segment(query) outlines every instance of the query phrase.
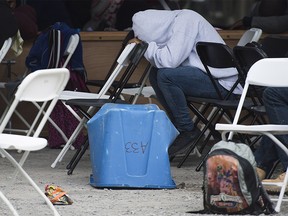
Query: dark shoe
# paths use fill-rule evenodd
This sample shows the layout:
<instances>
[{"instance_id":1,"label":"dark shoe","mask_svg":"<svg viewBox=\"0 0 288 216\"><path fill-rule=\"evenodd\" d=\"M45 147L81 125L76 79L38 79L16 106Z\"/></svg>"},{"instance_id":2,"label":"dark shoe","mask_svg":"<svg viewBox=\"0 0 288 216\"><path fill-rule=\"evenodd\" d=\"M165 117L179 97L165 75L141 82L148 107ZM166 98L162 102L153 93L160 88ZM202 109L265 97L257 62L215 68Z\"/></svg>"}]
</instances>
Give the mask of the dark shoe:
<instances>
[{"instance_id":1,"label":"dark shoe","mask_svg":"<svg viewBox=\"0 0 288 216\"><path fill-rule=\"evenodd\" d=\"M264 186L264 187L268 193L275 194L279 193L281 189L281 186L279 186L282 182L283 184L284 179L286 175L286 172L285 172L281 174L275 179L266 179L262 180L262 182ZM286 194L288 191L288 187L286 187L285 190ZM267 183L269 184L264 184Z\"/></svg>"},{"instance_id":2,"label":"dark shoe","mask_svg":"<svg viewBox=\"0 0 288 216\"><path fill-rule=\"evenodd\" d=\"M176 154L178 154L186 151L189 146L197 139L201 132L198 128L195 127L192 131L186 131L180 132L180 133L172 144L169 148L168 150L169 158L174 158Z\"/></svg>"},{"instance_id":3,"label":"dark shoe","mask_svg":"<svg viewBox=\"0 0 288 216\"><path fill-rule=\"evenodd\" d=\"M264 180L266 176L266 173L263 169L256 167L256 171L258 175L260 181Z\"/></svg>"}]
</instances>

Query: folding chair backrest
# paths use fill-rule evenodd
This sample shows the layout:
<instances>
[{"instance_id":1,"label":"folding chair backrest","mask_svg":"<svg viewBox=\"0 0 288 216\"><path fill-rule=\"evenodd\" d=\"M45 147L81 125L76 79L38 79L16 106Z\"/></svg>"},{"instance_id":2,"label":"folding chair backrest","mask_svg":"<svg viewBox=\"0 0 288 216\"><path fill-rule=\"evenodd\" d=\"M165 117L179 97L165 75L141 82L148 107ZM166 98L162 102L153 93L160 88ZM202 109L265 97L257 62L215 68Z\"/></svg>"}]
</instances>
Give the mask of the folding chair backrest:
<instances>
[{"instance_id":1,"label":"folding chair backrest","mask_svg":"<svg viewBox=\"0 0 288 216\"><path fill-rule=\"evenodd\" d=\"M74 51L75 51L80 40L80 38L78 34L75 34L71 36L70 37L68 44L64 53L64 55L66 58L66 59L62 67L66 68L71 58L74 53Z\"/></svg>"},{"instance_id":2,"label":"folding chair backrest","mask_svg":"<svg viewBox=\"0 0 288 216\"><path fill-rule=\"evenodd\" d=\"M55 68L59 67L61 58L61 40L62 42L61 35L61 30L51 29L49 33L49 37L48 38L49 42L48 50L50 51L49 55L49 59L48 63L47 68Z\"/></svg>"},{"instance_id":3,"label":"folding chair backrest","mask_svg":"<svg viewBox=\"0 0 288 216\"><path fill-rule=\"evenodd\" d=\"M233 90L234 90L240 81L241 80L243 80L243 77L241 69L239 65L234 57L232 49L227 45L225 44L210 42L198 42L196 46L196 49L200 59L209 77L214 86L214 87L218 94L219 98L223 98L217 85L215 80L212 75L210 71L210 68L216 68L220 69L233 68L237 69L239 77L238 81L237 81L225 97L226 98L228 98ZM222 73L225 73L224 69Z\"/></svg>"},{"instance_id":4,"label":"folding chair backrest","mask_svg":"<svg viewBox=\"0 0 288 216\"><path fill-rule=\"evenodd\" d=\"M196 46L197 52L202 62L205 67L207 66L215 68L224 68L235 67L237 66L235 62L233 57L233 53L230 47L227 45L219 43L207 42L198 42ZM217 58L214 57L217 56Z\"/></svg>"},{"instance_id":5,"label":"folding chair backrest","mask_svg":"<svg viewBox=\"0 0 288 216\"><path fill-rule=\"evenodd\" d=\"M62 39L61 38L61 31L59 30L51 29L50 34L49 40L50 46L50 53L48 65L48 68L50 68L67 67L68 64L77 47L80 40L80 38L78 34L74 34L70 36L69 40L65 49L65 50L62 57L61 54L61 46L63 46L61 43ZM63 59L65 59L64 63L61 62L63 57Z\"/></svg>"},{"instance_id":6,"label":"folding chair backrest","mask_svg":"<svg viewBox=\"0 0 288 216\"><path fill-rule=\"evenodd\" d=\"M244 32L244 33L241 37L238 43L237 42L237 46L244 46L248 43L254 42L258 42L262 34L262 30L258 28L251 28Z\"/></svg>"},{"instance_id":7,"label":"folding chair backrest","mask_svg":"<svg viewBox=\"0 0 288 216\"><path fill-rule=\"evenodd\" d=\"M102 80L87 80L87 85L97 86L100 87L98 93L101 92L102 89L104 84L105 84L113 72L113 71L118 63L119 62L117 62L124 49L125 49L128 44L130 40L134 38L134 31L132 30L128 32L126 36L122 42L121 47L119 51L116 56L115 60L113 61L111 66L108 71L104 79Z\"/></svg>"},{"instance_id":8,"label":"folding chair backrest","mask_svg":"<svg viewBox=\"0 0 288 216\"><path fill-rule=\"evenodd\" d=\"M288 37L286 36L273 35L269 35L262 39L261 41L261 48L264 50L268 57L272 58L276 58L287 57L288 55Z\"/></svg>"},{"instance_id":9,"label":"folding chair backrest","mask_svg":"<svg viewBox=\"0 0 288 216\"><path fill-rule=\"evenodd\" d=\"M2 62L2 61L6 55L10 48L12 44L12 38L9 38L5 40L0 51L0 62Z\"/></svg>"},{"instance_id":10,"label":"folding chair backrest","mask_svg":"<svg viewBox=\"0 0 288 216\"><path fill-rule=\"evenodd\" d=\"M129 59L130 63L128 65L126 69L119 80L118 84L115 87L112 92L109 98L114 100L111 102L114 102L119 98L122 91L125 87L127 84L133 73L137 67L137 66L143 57L148 47L148 44L143 42L142 43L136 44L136 46L134 50L131 53L129 57Z\"/></svg>"},{"instance_id":11,"label":"folding chair backrest","mask_svg":"<svg viewBox=\"0 0 288 216\"><path fill-rule=\"evenodd\" d=\"M118 65L116 67L111 74L107 80L99 93L99 98L106 94L114 81L120 72L123 67L128 64L129 59L132 53L133 49L135 49L136 45L135 43L130 43L132 44L128 44L121 53L117 60Z\"/></svg>"},{"instance_id":12,"label":"folding chair backrest","mask_svg":"<svg viewBox=\"0 0 288 216\"><path fill-rule=\"evenodd\" d=\"M56 22L40 34L35 41L28 54L25 61L27 67L29 71L33 72L40 69L53 68L67 67L68 63L70 70L76 71L82 74L83 72L86 73L83 63L82 46L79 33L77 29L71 28L66 24L62 22Z\"/></svg>"},{"instance_id":13,"label":"folding chair backrest","mask_svg":"<svg viewBox=\"0 0 288 216\"><path fill-rule=\"evenodd\" d=\"M69 78L69 74L67 74L67 69L57 68L59 69L52 69L46 70L46 69L35 71L35 73L32 73L27 76L18 87L14 97L20 101L31 101L42 102L46 101L51 100L56 97L61 93L65 86L67 82L67 78Z\"/></svg>"},{"instance_id":14,"label":"folding chair backrest","mask_svg":"<svg viewBox=\"0 0 288 216\"><path fill-rule=\"evenodd\" d=\"M250 84L271 87L288 87L288 58L266 58L268 59L264 59L260 60L253 65L252 66L249 71L247 77L246 82Z\"/></svg>"},{"instance_id":15,"label":"folding chair backrest","mask_svg":"<svg viewBox=\"0 0 288 216\"><path fill-rule=\"evenodd\" d=\"M253 64L261 59L266 58L268 57L266 53L260 48L255 46L234 46L233 51L234 55L238 62L242 70L243 74L243 76L247 77L247 74L249 70ZM263 88L254 86L249 90L249 95L253 101L255 105L263 105L262 94Z\"/></svg>"},{"instance_id":16,"label":"folding chair backrest","mask_svg":"<svg viewBox=\"0 0 288 216\"><path fill-rule=\"evenodd\" d=\"M117 54L116 59L112 64L104 80L108 80L108 79L113 71L115 67L117 64L119 58L123 51L126 47L128 44L130 40L134 38L134 31L132 30L128 32L126 36L122 42L121 47L118 53Z\"/></svg>"},{"instance_id":17,"label":"folding chair backrest","mask_svg":"<svg viewBox=\"0 0 288 216\"><path fill-rule=\"evenodd\" d=\"M6 126L14 112L17 106L21 101L34 102L44 102L42 107L44 109L46 103L51 101L45 112L45 115L42 119L38 126L34 136L38 136L47 120L55 105L58 100L59 96L64 89L69 79L69 70L65 68L59 68L55 69L45 69L36 71L27 75L18 87L14 97L14 99L10 106L8 111L2 121L0 127L0 132L3 132ZM38 114L39 114L32 125L35 125L43 111L41 108ZM31 126L30 130L35 129Z\"/></svg>"},{"instance_id":18,"label":"folding chair backrest","mask_svg":"<svg viewBox=\"0 0 288 216\"><path fill-rule=\"evenodd\" d=\"M116 78L119 74L121 72L122 68L126 66L126 68L121 77L117 85L113 90L113 91L110 95L110 99L118 100L116 99L118 99L120 95L122 90L127 83L132 74L136 68L136 67L143 56L147 48L147 44L143 42L138 44L132 43L127 45L118 58L117 61L118 64L108 79L105 83L98 95L99 95L99 98L108 93L109 90Z\"/></svg>"},{"instance_id":19,"label":"folding chair backrest","mask_svg":"<svg viewBox=\"0 0 288 216\"><path fill-rule=\"evenodd\" d=\"M233 51L234 55L244 72L247 74L247 73L252 65L259 60L268 57L266 53L261 49L257 47L245 46L235 46L233 49Z\"/></svg>"}]
</instances>

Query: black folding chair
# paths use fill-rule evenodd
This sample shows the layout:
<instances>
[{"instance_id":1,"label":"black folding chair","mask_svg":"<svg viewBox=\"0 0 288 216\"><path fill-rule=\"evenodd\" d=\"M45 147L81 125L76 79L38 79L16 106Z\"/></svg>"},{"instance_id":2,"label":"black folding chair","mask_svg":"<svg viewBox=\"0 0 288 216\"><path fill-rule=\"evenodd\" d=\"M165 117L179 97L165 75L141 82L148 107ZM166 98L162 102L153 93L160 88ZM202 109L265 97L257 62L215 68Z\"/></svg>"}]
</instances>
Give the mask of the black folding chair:
<instances>
[{"instance_id":1,"label":"black folding chair","mask_svg":"<svg viewBox=\"0 0 288 216\"><path fill-rule=\"evenodd\" d=\"M269 57L268 56L264 50L259 47L247 44L249 45L245 46L237 46L233 48L233 53L246 77L247 74L250 68L253 64L261 59L265 58ZM263 106L262 98L262 94L263 88L256 87L249 89L249 95L254 101L255 105L258 104L258 106L255 106L251 108L255 111L255 113L259 118L255 118L255 120L261 120L264 124L265 120L265 119L261 118L261 117L264 111L265 114L265 109Z\"/></svg>"},{"instance_id":2,"label":"black folding chair","mask_svg":"<svg viewBox=\"0 0 288 216\"><path fill-rule=\"evenodd\" d=\"M130 40L134 38L134 31L132 30L128 32L126 36L122 42L121 47L116 56L104 79L94 80L88 80L86 81L86 85L100 87L99 91L101 91L101 89L109 78L112 73L114 69L117 64L117 60L126 46L129 42ZM140 87L141 84L145 76L145 74L143 74L140 79L137 83L133 82L129 83L126 83L125 88L135 88ZM113 92L113 88L117 87L118 83L119 85L119 80L115 80L112 84L111 88L109 91L110 93Z\"/></svg>"},{"instance_id":3,"label":"black folding chair","mask_svg":"<svg viewBox=\"0 0 288 216\"><path fill-rule=\"evenodd\" d=\"M261 45L258 46L251 44L243 47L241 46L237 46L233 48L233 52L241 67L243 71L247 74L251 66L256 62L264 58L268 58L268 56ZM250 89L248 93L250 97L252 93L254 99L256 99L259 105L251 107L252 111L254 111L255 115L255 120L253 123L258 119L258 124L263 124L267 123L265 118L266 112L264 105L263 107L262 94L263 89L256 86L250 86ZM275 37L268 37L269 39L266 38L267 41L263 44L267 51L271 45L277 41L278 41L278 37L274 38ZM280 50L273 51L275 47L272 47L273 50L270 51L270 55L274 56L279 55L286 55L286 51L281 51L282 47ZM267 175L267 178L270 178L277 167L280 161L276 161L271 170ZM261 135L254 137L253 142L249 143L250 147L254 150L254 144L258 142L262 136ZM279 41L283 40L281 38Z\"/></svg>"},{"instance_id":4,"label":"black folding chair","mask_svg":"<svg viewBox=\"0 0 288 216\"><path fill-rule=\"evenodd\" d=\"M225 44L209 42L198 42L196 47L198 54L213 85L218 95L217 99L202 98L192 97L187 97L187 102L190 109L195 114L197 118L194 125L197 125L200 121L205 125L201 132L199 136L186 152L182 160L179 162L178 167L181 167L190 154L194 149L198 143L204 136L205 132L209 131L209 132L201 146L198 152L202 153L206 145L212 136L216 139L222 139L219 133L214 129L215 123L219 122L224 116L229 121L233 119L233 114L231 114L231 111L236 109L238 104L238 100L232 99L232 95L234 90L238 84L244 83L244 76L242 71L234 56L231 48ZM238 79L232 87L230 91L227 91L227 94L223 97L220 92L216 83L218 81L212 75L210 71L210 67L215 68L223 69L228 68L235 68L238 72ZM252 102L248 101L245 104L246 108L252 106ZM195 169L198 171L202 165L200 162L200 166ZM200 104L201 109L198 108Z\"/></svg>"},{"instance_id":5,"label":"black folding chair","mask_svg":"<svg viewBox=\"0 0 288 216\"><path fill-rule=\"evenodd\" d=\"M261 40L260 44L260 48L266 53L269 58L287 57L288 55L288 38L287 36L275 35L269 35L267 36Z\"/></svg>"}]
</instances>

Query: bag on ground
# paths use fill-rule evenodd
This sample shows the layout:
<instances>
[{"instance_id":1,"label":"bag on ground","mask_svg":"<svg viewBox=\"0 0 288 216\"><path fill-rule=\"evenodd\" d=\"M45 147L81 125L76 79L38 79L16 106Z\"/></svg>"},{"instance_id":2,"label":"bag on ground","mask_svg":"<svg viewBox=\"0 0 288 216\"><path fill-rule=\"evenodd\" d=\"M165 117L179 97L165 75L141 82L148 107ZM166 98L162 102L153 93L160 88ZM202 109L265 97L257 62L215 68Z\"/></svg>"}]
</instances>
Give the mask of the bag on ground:
<instances>
[{"instance_id":1,"label":"bag on ground","mask_svg":"<svg viewBox=\"0 0 288 216\"><path fill-rule=\"evenodd\" d=\"M241 143L236 144L232 142L221 141L213 146L205 162L204 169L203 195L204 199L204 208L203 212L217 214L253 214L257 215L262 213L266 214L270 214L275 212L273 204L258 178L256 171L256 164L254 156L249 146Z\"/></svg>"}]
</instances>

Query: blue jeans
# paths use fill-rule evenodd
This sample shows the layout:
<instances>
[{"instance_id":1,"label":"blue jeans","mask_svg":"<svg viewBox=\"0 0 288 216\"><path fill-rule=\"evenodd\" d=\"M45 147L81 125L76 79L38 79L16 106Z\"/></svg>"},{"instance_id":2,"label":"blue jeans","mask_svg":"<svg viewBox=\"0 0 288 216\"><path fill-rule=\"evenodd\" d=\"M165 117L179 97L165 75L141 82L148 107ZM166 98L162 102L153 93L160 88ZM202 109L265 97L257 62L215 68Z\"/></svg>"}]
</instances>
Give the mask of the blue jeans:
<instances>
[{"instance_id":1,"label":"blue jeans","mask_svg":"<svg viewBox=\"0 0 288 216\"><path fill-rule=\"evenodd\" d=\"M269 120L270 124L288 124L288 88L269 87L264 90L263 95L263 100ZM255 159L258 167L266 171L266 173L269 173L274 163L279 159L285 171L288 165L288 158L286 154L275 144L267 137L263 137L261 144L255 151ZM288 135L280 135L276 137L282 142L282 143L288 147Z\"/></svg>"},{"instance_id":2,"label":"blue jeans","mask_svg":"<svg viewBox=\"0 0 288 216\"><path fill-rule=\"evenodd\" d=\"M186 67L170 68L160 68L162 69L153 68L150 73L150 82L156 94L157 98L166 111L169 117L175 126L179 131L190 131L194 129L194 124L190 115L190 110L187 105L186 96L202 97L207 98L218 98L216 91L208 75L201 70L195 67L190 67ZM227 90L223 87L217 82L220 90L223 96L227 94Z\"/></svg>"}]
</instances>

